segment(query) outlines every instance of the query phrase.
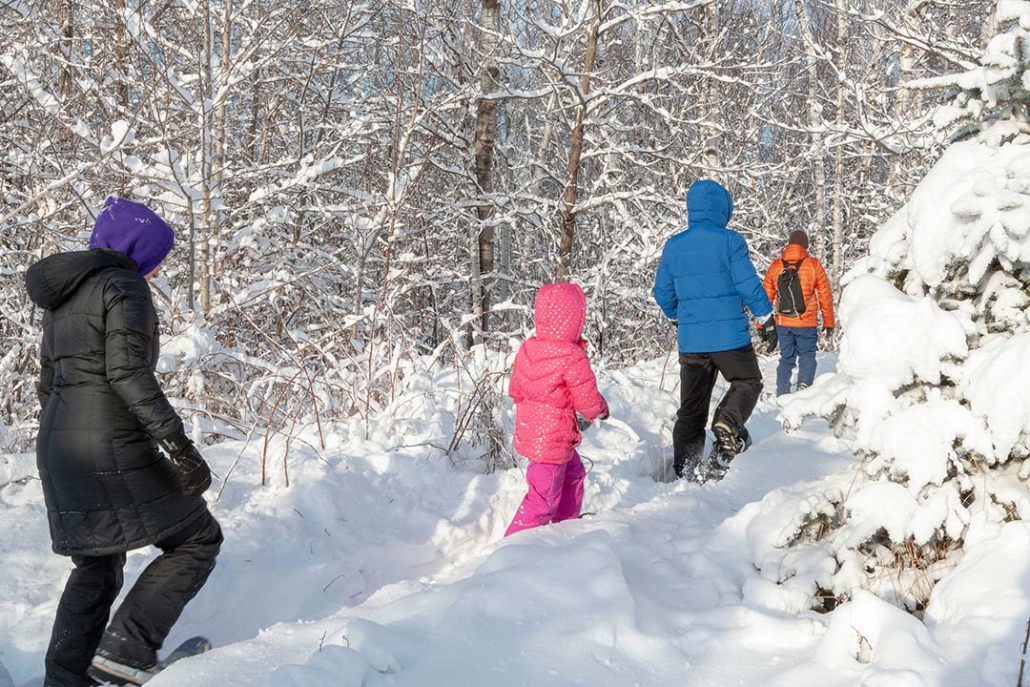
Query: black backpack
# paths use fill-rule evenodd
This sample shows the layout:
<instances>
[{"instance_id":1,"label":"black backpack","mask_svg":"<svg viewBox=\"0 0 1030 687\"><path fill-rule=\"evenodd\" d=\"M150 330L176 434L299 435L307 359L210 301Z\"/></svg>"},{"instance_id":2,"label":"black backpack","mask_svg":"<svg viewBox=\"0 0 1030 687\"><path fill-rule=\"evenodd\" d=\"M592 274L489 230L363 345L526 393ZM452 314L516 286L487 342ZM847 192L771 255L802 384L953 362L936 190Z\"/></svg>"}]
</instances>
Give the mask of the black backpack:
<instances>
[{"instance_id":1,"label":"black backpack","mask_svg":"<svg viewBox=\"0 0 1030 687\"><path fill-rule=\"evenodd\" d=\"M779 314L789 317L798 317L806 311L805 299L802 290L799 269L804 259L792 264L782 259L784 266L776 281L777 291L777 300L776 307Z\"/></svg>"}]
</instances>

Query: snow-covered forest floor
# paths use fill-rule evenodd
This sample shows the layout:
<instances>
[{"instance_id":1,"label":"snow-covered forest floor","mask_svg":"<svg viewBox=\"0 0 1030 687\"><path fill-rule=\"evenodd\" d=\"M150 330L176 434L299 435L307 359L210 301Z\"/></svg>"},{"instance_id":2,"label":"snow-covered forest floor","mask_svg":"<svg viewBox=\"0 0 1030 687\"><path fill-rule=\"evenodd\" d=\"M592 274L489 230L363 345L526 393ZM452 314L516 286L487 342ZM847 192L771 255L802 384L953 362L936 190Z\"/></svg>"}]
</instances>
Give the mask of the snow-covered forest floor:
<instances>
[{"instance_id":1,"label":"snow-covered forest floor","mask_svg":"<svg viewBox=\"0 0 1030 687\"><path fill-rule=\"evenodd\" d=\"M823 420L813 420L786 434L768 389L749 426L756 444L738 459L725 481L701 486L663 478L679 378L674 356L598 375L614 417L586 435L581 453L592 461L583 519L500 538L525 489L520 468L487 474L438 450L453 430L454 415L423 389L366 434L360 422L326 427L327 450L294 441L289 450L290 487L282 480L283 443L269 445L268 486L260 486L263 441L225 442L205 450L217 474L230 477L212 506L227 539L215 573L173 631L167 648L196 633L210 636L217 650L177 665L151 681L152 685L307 687L507 685L890 685L1013 685L1019 668L1019 647L1030 606L1030 525L1017 522L998 526L937 588L924 615L924 623L863 591L831 613L789 612L791 590L763 577L756 564L781 537L765 514L834 482L849 481L856 467L847 442L834 438ZM50 552L41 491L31 455L12 455L0 467L0 549L5 567L0 592L0 657L16 687L38 686L50 623L71 562ZM126 590L155 552L131 553L126 572ZM762 361L767 381L773 378L775 359ZM833 369L835 358L820 357L820 373ZM446 373L429 382L447 385Z\"/></svg>"}]
</instances>

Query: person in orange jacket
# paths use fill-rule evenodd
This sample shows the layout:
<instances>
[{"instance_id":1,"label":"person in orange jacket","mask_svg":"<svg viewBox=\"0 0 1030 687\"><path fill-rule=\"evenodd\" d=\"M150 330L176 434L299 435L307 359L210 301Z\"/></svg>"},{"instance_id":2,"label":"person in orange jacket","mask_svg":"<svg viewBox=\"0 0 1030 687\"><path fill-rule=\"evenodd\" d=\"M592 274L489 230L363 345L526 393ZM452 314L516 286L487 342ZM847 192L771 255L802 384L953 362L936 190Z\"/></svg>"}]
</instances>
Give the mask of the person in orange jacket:
<instances>
[{"instance_id":1,"label":"person in orange jacket","mask_svg":"<svg viewBox=\"0 0 1030 687\"><path fill-rule=\"evenodd\" d=\"M789 393L795 362L798 367L798 390L808 387L814 380L816 368L816 350L818 334L818 315L821 311L824 334L830 335L835 325L832 294L829 279L820 261L807 253L809 239L805 231L797 230L790 234L788 244L781 257L770 265L764 280L764 288L774 307L776 327L779 333L780 359L777 369L777 396Z\"/></svg>"}]
</instances>

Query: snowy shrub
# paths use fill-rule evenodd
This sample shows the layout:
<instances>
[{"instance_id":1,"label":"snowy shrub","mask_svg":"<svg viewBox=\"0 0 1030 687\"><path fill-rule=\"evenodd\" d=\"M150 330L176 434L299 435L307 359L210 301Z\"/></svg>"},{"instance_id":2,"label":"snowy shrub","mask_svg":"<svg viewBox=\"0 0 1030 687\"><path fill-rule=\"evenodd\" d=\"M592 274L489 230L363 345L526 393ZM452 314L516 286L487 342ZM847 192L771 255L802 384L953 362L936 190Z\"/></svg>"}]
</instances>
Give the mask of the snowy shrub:
<instances>
[{"instance_id":1,"label":"snowy shrub","mask_svg":"<svg viewBox=\"0 0 1030 687\"><path fill-rule=\"evenodd\" d=\"M165 338L158 369L166 391L183 416L192 422L196 439L255 438L263 443L263 479L269 443L277 437L285 438L287 452L292 441L317 436L320 450L326 447L326 426L345 421L367 438L381 438L396 446L409 446L406 436L440 435L440 443L426 444L427 448L447 454L456 466L486 472L513 465L510 451L511 419L504 414L512 407L507 395L507 375L515 347L499 351L480 344L451 357L393 348L388 351L389 366L379 358L339 358L304 335L291 340L295 347L274 346L258 355L217 340L212 329L190 317L190 313L174 309L166 314L173 332ZM369 374L366 367L370 360L376 363Z\"/></svg>"},{"instance_id":2,"label":"snowy shrub","mask_svg":"<svg viewBox=\"0 0 1030 687\"><path fill-rule=\"evenodd\" d=\"M971 533L982 523L997 523L1029 517L1030 437L1030 325L1025 308L1030 300L1030 142L1027 103L1030 1L1002 0L998 4L998 36L991 41L980 67L957 77L933 82L961 86L955 105L939 112L938 122L977 135L952 145L913 193L910 201L871 239L869 255L848 274L839 312L843 335L838 373L783 401L782 416L786 427L798 425L808 414L832 418L838 431L852 433L860 464L841 498L837 491L818 502L788 502L768 512L775 526L796 533L784 546L810 557L813 547L833 558L835 569L807 578L810 606L827 607L851 597L857 589L868 589L889 602L917 611L923 609L935 584L960 561ZM781 583L789 579L782 568L790 553L762 552L755 561ZM818 528L800 525L822 512Z\"/></svg>"},{"instance_id":3,"label":"snowy shrub","mask_svg":"<svg viewBox=\"0 0 1030 687\"><path fill-rule=\"evenodd\" d=\"M1030 3L1026 0L998 0L994 17L998 33L989 43L977 67L961 73L915 81L912 85L919 88L951 88L959 91L952 104L938 109L934 114L935 124L959 137L986 132L991 127L990 140L997 143L1011 138L1019 133L1030 132L1027 115L1030 104L1030 44L1027 37L1030 30ZM1002 126L992 126L1000 120L1006 123Z\"/></svg>"}]
</instances>

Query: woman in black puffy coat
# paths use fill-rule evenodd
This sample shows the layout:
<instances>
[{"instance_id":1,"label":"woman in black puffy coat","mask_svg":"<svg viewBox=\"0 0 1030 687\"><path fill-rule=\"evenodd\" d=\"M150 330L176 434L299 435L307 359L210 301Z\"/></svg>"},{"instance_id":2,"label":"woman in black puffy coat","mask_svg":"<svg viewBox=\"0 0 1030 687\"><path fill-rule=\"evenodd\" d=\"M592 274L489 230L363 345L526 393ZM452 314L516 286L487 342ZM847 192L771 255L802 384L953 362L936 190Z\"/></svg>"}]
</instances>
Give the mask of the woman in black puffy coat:
<instances>
[{"instance_id":1,"label":"woman in black puffy coat","mask_svg":"<svg viewBox=\"0 0 1030 687\"><path fill-rule=\"evenodd\" d=\"M25 273L29 297L44 310L39 395L42 411L36 450L54 552L71 557L75 565L59 604L46 661L45 687L89 687L97 680L114 684L143 684L157 667L157 651L186 604L194 597L212 572L223 537L201 494L210 486L210 472L153 375L159 352L157 317L148 283L172 247L175 232L153 212L139 203L111 196L96 221L88 251L55 254L36 263ZM154 544L165 552L147 567L109 623L110 610L120 590L126 551Z\"/></svg>"}]
</instances>

